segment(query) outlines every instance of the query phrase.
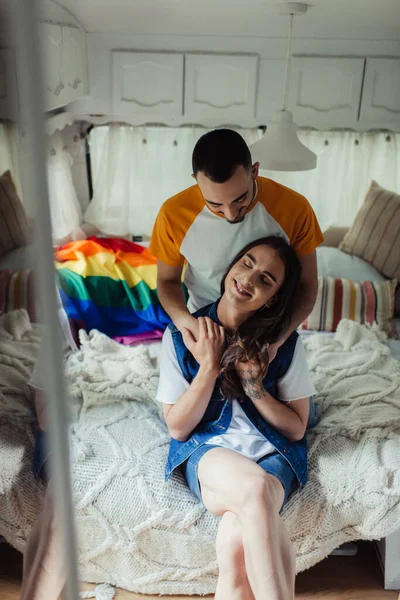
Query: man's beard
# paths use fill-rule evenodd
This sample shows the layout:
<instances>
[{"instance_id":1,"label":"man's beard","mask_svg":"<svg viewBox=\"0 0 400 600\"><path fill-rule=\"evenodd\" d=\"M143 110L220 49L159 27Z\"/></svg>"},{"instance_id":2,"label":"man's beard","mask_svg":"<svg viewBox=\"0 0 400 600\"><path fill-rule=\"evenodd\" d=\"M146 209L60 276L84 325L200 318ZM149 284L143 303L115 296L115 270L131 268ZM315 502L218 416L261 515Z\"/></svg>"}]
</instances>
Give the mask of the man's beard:
<instances>
[{"instance_id":1,"label":"man's beard","mask_svg":"<svg viewBox=\"0 0 400 600\"><path fill-rule=\"evenodd\" d=\"M246 212L244 215L237 220L233 221L226 219L225 220L230 224L239 224L243 222L246 216Z\"/></svg>"}]
</instances>

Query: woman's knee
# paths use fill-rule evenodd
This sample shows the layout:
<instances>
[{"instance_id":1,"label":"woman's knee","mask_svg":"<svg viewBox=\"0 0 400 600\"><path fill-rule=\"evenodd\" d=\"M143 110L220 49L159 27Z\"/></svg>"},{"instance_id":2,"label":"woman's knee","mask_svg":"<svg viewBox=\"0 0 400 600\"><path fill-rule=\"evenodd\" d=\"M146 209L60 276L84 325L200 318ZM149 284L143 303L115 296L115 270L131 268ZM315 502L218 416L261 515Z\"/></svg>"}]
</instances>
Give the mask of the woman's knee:
<instances>
[{"instance_id":1,"label":"woman's knee","mask_svg":"<svg viewBox=\"0 0 400 600\"><path fill-rule=\"evenodd\" d=\"M238 512L243 513L249 513L255 515L257 512L257 507L267 511L267 514L279 513L284 499L284 490L282 485L278 479L262 471L259 473L255 473L248 476L242 481L236 500Z\"/></svg>"}]
</instances>

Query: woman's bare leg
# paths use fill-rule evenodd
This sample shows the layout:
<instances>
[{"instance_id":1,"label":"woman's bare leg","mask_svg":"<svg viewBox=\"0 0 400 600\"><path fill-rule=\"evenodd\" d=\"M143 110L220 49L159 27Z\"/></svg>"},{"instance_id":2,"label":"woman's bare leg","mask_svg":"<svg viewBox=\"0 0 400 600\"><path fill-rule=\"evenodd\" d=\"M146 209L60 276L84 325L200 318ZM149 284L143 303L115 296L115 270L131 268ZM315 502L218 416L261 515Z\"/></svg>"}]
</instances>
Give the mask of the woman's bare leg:
<instances>
[{"instance_id":1,"label":"woman's bare leg","mask_svg":"<svg viewBox=\"0 0 400 600\"><path fill-rule=\"evenodd\" d=\"M226 511L223 515L218 530L216 544L216 548L217 560L219 568L219 575L215 597L215 600L255 600L247 577L241 527L236 515L230 511Z\"/></svg>"},{"instance_id":2,"label":"woman's bare leg","mask_svg":"<svg viewBox=\"0 0 400 600\"><path fill-rule=\"evenodd\" d=\"M48 487L41 512L33 528L24 551L23 568L23 577L20 600L57 600L59 597L66 582L65 567L63 560L63 551L60 543L59 532L51 492Z\"/></svg>"},{"instance_id":3,"label":"woman's bare leg","mask_svg":"<svg viewBox=\"0 0 400 600\"><path fill-rule=\"evenodd\" d=\"M228 511L235 514L241 527L247 577L256 600L294 600L295 561L291 543L285 526L279 514L284 498L284 492L281 483L274 477L265 473L259 465L235 452L224 448L214 448L203 456L199 463L198 474L201 487L202 499L207 509L215 515L222 516Z\"/></svg>"}]
</instances>

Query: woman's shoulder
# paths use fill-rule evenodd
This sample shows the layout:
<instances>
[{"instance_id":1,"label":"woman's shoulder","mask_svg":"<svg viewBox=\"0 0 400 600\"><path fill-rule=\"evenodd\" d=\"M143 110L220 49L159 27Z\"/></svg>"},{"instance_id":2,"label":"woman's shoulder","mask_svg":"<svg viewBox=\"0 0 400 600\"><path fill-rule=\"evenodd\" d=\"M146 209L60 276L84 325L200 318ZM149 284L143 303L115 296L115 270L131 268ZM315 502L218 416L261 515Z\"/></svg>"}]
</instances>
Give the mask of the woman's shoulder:
<instances>
[{"instance_id":1,"label":"woman's shoulder","mask_svg":"<svg viewBox=\"0 0 400 600\"><path fill-rule=\"evenodd\" d=\"M192 316L196 318L203 317L209 317L213 319L214 320L216 320L217 315L216 313L219 300L217 301L209 304L201 308L195 312L194 312Z\"/></svg>"},{"instance_id":2,"label":"woman's shoulder","mask_svg":"<svg viewBox=\"0 0 400 600\"><path fill-rule=\"evenodd\" d=\"M279 349L278 354L280 351L287 352L292 350L294 352L296 345L299 339L301 341L300 337L297 331L293 331Z\"/></svg>"}]
</instances>

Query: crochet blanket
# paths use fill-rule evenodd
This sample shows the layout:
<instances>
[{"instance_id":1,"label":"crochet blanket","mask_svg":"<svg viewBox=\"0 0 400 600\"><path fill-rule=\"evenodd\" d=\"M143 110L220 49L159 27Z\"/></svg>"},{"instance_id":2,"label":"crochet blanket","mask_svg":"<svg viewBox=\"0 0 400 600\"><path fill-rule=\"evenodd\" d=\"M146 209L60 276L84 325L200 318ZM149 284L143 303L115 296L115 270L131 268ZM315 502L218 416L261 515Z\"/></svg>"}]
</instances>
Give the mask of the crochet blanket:
<instances>
[{"instance_id":1,"label":"crochet blanket","mask_svg":"<svg viewBox=\"0 0 400 600\"><path fill-rule=\"evenodd\" d=\"M21 309L0 316L0 532L18 551L22 549L40 509L43 491L42 487L35 479L32 472L32 463L36 418L31 391L27 383L30 378L40 346L40 331L32 328L27 312Z\"/></svg>"},{"instance_id":2,"label":"crochet blanket","mask_svg":"<svg viewBox=\"0 0 400 600\"><path fill-rule=\"evenodd\" d=\"M69 362L68 373L72 393L83 398L81 418L72 430L73 476L79 538L79 566L82 579L93 582L106 582L134 591L151 594L206 594L215 591L216 571L214 543L218 519L210 515L189 491L182 476L176 474L167 484L162 477L170 437L153 400L157 382L157 373L145 348L122 348L96 331L82 338L82 350ZM315 335L305 341L309 363L318 392L319 424L309 434L310 480L302 493L294 495L283 514L295 548L298 572L309 568L345 541L382 538L400 528L400 363L391 357L389 349L381 343L379 333L351 321L342 321L335 336Z\"/></svg>"},{"instance_id":3,"label":"crochet blanket","mask_svg":"<svg viewBox=\"0 0 400 600\"><path fill-rule=\"evenodd\" d=\"M79 419L71 428L71 456L79 547L79 567L81 580L99 583L105 582L137 592L153 594L205 594L214 592L217 574L214 545L218 519L210 515L190 492L182 476L178 474L165 484L163 475L169 440L167 429L153 400L157 381L157 372L145 347L125 348L97 332L82 336L82 349L70 358L67 369L70 391L83 403ZM350 321L342 321L335 336L313 335L305 341L308 359L318 391L319 425L309 433L310 479L303 492L294 496L285 508L284 515L295 548L298 572L308 568L328 555L334 548L349 540L383 538L400 528L400 363L394 360L375 332ZM18 320L16 329L0 318L0 381L7 384L0 388L0 532L16 549L22 549L38 511L43 490L31 474L34 417L26 385L38 347L38 338L27 321Z\"/></svg>"}]
</instances>

